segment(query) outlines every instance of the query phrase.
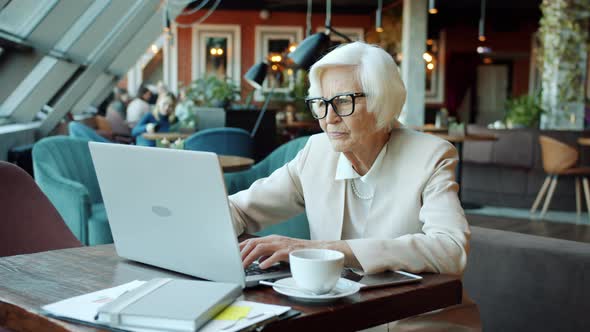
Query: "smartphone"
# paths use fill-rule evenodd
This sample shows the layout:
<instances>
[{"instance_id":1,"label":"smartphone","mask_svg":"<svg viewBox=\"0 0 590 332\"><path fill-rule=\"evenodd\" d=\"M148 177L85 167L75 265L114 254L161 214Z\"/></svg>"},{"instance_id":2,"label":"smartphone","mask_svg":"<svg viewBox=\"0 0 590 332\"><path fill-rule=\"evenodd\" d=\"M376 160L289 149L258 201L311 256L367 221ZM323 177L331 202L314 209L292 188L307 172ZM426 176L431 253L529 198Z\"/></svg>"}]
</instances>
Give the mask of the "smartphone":
<instances>
[{"instance_id":1,"label":"smartphone","mask_svg":"<svg viewBox=\"0 0 590 332\"><path fill-rule=\"evenodd\" d=\"M403 271L387 271L382 273L361 275L350 269L345 269L341 276L343 277L361 284L361 289L369 289L373 288L417 282L422 280L421 276Z\"/></svg>"}]
</instances>

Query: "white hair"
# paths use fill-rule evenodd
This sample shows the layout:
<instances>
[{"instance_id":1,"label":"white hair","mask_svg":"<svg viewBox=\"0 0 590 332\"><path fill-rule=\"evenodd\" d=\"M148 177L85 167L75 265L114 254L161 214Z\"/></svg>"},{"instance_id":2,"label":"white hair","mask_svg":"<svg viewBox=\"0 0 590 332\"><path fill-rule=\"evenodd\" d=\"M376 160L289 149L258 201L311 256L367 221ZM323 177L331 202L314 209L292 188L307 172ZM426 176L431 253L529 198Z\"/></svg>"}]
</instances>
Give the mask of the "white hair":
<instances>
[{"instance_id":1,"label":"white hair","mask_svg":"<svg viewBox=\"0 0 590 332\"><path fill-rule=\"evenodd\" d=\"M378 46L367 44L363 42L355 42L342 45L327 54L311 67L309 75L310 85L307 95L315 97L323 96L321 89L321 75L331 67L350 66L357 66L357 79L367 97L367 110L375 113L377 128L392 128L395 119L399 117L406 98L406 90L400 76L398 68L390 54Z\"/></svg>"}]
</instances>

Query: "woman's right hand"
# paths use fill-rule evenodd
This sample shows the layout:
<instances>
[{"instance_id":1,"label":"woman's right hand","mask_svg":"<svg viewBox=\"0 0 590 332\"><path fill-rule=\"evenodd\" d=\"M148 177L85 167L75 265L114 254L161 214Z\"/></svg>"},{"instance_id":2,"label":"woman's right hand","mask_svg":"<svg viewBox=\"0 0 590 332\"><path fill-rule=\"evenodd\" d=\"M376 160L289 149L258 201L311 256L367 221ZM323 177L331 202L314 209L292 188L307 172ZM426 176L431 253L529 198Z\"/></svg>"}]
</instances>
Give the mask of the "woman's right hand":
<instances>
[{"instance_id":1,"label":"woman's right hand","mask_svg":"<svg viewBox=\"0 0 590 332\"><path fill-rule=\"evenodd\" d=\"M316 248L320 247L321 243L320 241L305 240L276 235L270 235L268 236L248 239L240 243L239 245L244 268L248 267L252 263L257 259L261 259L260 268L265 269L280 261L289 262L289 253L294 250L301 249Z\"/></svg>"}]
</instances>

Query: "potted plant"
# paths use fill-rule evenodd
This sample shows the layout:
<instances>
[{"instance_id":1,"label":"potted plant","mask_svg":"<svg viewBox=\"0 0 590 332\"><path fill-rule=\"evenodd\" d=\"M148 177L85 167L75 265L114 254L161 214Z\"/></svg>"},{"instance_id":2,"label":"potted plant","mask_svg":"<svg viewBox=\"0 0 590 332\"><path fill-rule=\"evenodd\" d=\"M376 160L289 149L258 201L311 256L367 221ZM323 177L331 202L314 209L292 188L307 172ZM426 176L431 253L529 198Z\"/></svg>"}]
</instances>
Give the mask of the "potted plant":
<instances>
[{"instance_id":1,"label":"potted plant","mask_svg":"<svg viewBox=\"0 0 590 332\"><path fill-rule=\"evenodd\" d=\"M178 120L179 126L179 131L184 132L191 132L196 129L197 121L196 112L198 107L195 103L195 101L187 96L188 87L183 87L181 86L179 90L179 98L178 103L175 110L175 114Z\"/></svg>"},{"instance_id":2,"label":"potted plant","mask_svg":"<svg viewBox=\"0 0 590 332\"><path fill-rule=\"evenodd\" d=\"M541 108L540 95L524 95L517 97L508 99L506 102L506 114L505 121L508 128L515 128L534 127L538 126L541 114L545 111Z\"/></svg>"},{"instance_id":3,"label":"potted plant","mask_svg":"<svg viewBox=\"0 0 590 332\"><path fill-rule=\"evenodd\" d=\"M193 101L197 106L216 107L221 107L226 108L233 99L239 94L239 90L236 84L228 77L221 79L215 76L210 76L203 78L199 78L193 81L186 89L187 98Z\"/></svg>"}]
</instances>

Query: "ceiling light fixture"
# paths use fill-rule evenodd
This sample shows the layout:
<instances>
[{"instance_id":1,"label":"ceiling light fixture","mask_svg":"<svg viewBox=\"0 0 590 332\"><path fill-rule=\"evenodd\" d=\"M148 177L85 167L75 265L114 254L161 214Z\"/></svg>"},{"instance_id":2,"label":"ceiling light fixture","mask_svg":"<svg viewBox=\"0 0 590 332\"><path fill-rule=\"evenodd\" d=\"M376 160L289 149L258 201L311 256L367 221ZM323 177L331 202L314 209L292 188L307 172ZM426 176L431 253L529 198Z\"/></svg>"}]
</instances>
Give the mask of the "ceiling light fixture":
<instances>
[{"instance_id":1,"label":"ceiling light fixture","mask_svg":"<svg viewBox=\"0 0 590 332\"><path fill-rule=\"evenodd\" d=\"M331 27L331 0L327 0L327 3L325 27L326 31L317 33L310 35L301 42L294 51L288 54L287 56L297 68L303 69L307 71L316 60L323 55L323 53L327 50L331 43L329 36L332 33L342 38L347 42L353 42L350 38Z\"/></svg>"},{"instance_id":2,"label":"ceiling light fixture","mask_svg":"<svg viewBox=\"0 0 590 332\"><path fill-rule=\"evenodd\" d=\"M307 4L306 23L306 37L310 36L312 32L312 25L311 21L312 11L312 0L308 0Z\"/></svg>"},{"instance_id":3,"label":"ceiling light fixture","mask_svg":"<svg viewBox=\"0 0 590 332\"><path fill-rule=\"evenodd\" d=\"M485 16L486 0L481 0L481 4L480 8L481 12L480 11L479 28L479 33L478 37L479 41L483 42L486 40L485 31Z\"/></svg>"},{"instance_id":4,"label":"ceiling light fixture","mask_svg":"<svg viewBox=\"0 0 590 332\"><path fill-rule=\"evenodd\" d=\"M438 13L438 9L437 9L435 4L435 0L429 0L429 8L428 10L429 14L436 14Z\"/></svg>"},{"instance_id":5,"label":"ceiling light fixture","mask_svg":"<svg viewBox=\"0 0 590 332\"><path fill-rule=\"evenodd\" d=\"M384 31L382 25L382 4L383 6L382 0L378 0L378 7L376 11L376 24L375 28L376 32L380 33Z\"/></svg>"},{"instance_id":6,"label":"ceiling light fixture","mask_svg":"<svg viewBox=\"0 0 590 332\"><path fill-rule=\"evenodd\" d=\"M478 54L483 54L490 53L492 52L491 48L482 46L478 46L477 49L476 48Z\"/></svg>"}]
</instances>

